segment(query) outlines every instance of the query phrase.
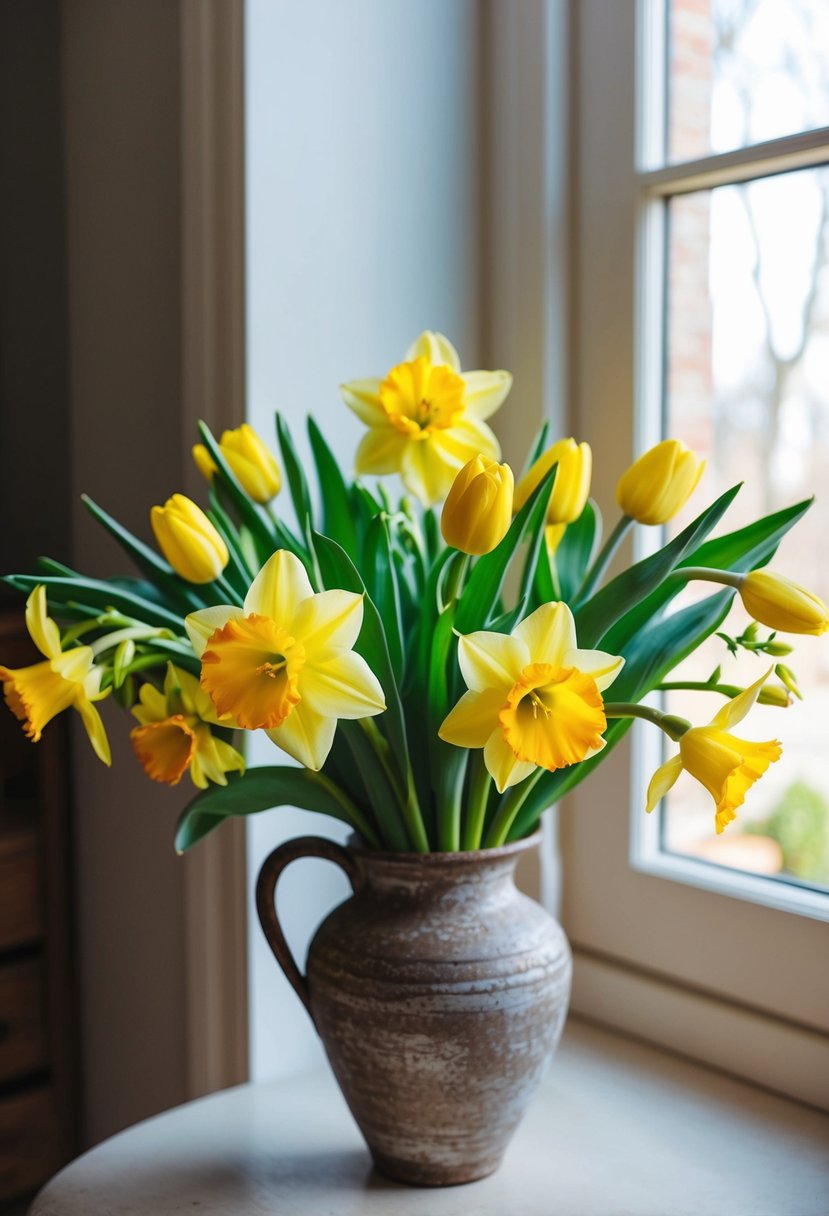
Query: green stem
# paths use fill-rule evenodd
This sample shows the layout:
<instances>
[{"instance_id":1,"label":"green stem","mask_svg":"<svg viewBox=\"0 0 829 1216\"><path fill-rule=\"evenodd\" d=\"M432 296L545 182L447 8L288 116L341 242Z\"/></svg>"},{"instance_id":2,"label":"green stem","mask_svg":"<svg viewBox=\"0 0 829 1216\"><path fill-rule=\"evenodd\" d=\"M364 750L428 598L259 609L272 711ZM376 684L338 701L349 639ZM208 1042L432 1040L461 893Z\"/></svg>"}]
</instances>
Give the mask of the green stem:
<instances>
[{"instance_id":1,"label":"green stem","mask_svg":"<svg viewBox=\"0 0 829 1216\"><path fill-rule=\"evenodd\" d=\"M223 575L219 575L214 581L214 585L224 593L228 597L226 602L236 607L243 607L243 598L240 593L235 590Z\"/></svg>"},{"instance_id":2,"label":"green stem","mask_svg":"<svg viewBox=\"0 0 829 1216\"><path fill-rule=\"evenodd\" d=\"M666 714L652 707L633 703L626 703L605 703L604 708L605 718L637 718L648 722L662 729L676 743L684 735L691 725L687 720L674 715Z\"/></svg>"},{"instance_id":3,"label":"green stem","mask_svg":"<svg viewBox=\"0 0 829 1216\"><path fill-rule=\"evenodd\" d=\"M577 600L581 602L589 598L606 571L618 548L634 521L631 517L623 515L616 524L587 574L578 592Z\"/></svg>"},{"instance_id":4,"label":"green stem","mask_svg":"<svg viewBox=\"0 0 829 1216\"><path fill-rule=\"evenodd\" d=\"M658 685L656 691L680 691L685 690L718 693L729 698L737 697L744 689L734 685L717 683L713 684L700 681L672 681Z\"/></svg>"},{"instance_id":5,"label":"green stem","mask_svg":"<svg viewBox=\"0 0 829 1216\"><path fill-rule=\"evenodd\" d=\"M393 789L397 792L405 824L415 851L426 853L431 851L417 796L411 766L407 767L405 787L401 785L398 775L390 761L388 745L371 718L359 719L359 724L370 743L382 766L385 774Z\"/></svg>"},{"instance_id":6,"label":"green stem","mask_svg":"<svg viewBox=\"0 0 829 1216\"><path fill-rule=\"evenodd\" d=\"M409 841L400 817L400 801L399 792L390 782L385 768L374 763L378 758L365 733L359 729L357 722L343 721L339 727L353 756L356 767L363 775L364 784L373 808L375 817L387 846L396 851L409 851ZM365 771L367 765L373 767L373 775L369 776Z\"/></svg>"},{"instance_id":7,"label":"green stem","mask_svg":"<svg viewBox=\"0 0 829 1216\"><path fill-rule=\"evenodd\" d=\"M485 848L498 847L504 844L514 821L524 802L547 769L537 768L535 772L510 790L502 799L499 808L483 842Z\"/></svg>"},{"instance_id":8,"label":"green stem","mask_svg":"<svg viewBox=\"0 0 829 1216\"><path fill-rule=\"evenodd\" d=\"M561 590L560 579L558 574L556 557L556 553L549 553L549 568L555 599L561 601Z\"/></svg>"},{"instance_id":9,"label":"green stem","mask_svg":"<svg viewBox=\"0 0 829 1216\"><path fill-rule=\"evenodd\" d=\"M125 628L105 635L91 644L91 649L95 658L108 649L116 647L123 641L131 639L140 640L163 637L171 640L174 636L168 629L149 627L145 625Z\"/></svg>"},{"instance_id":10,"label":"green stem","mask_svg":"<svg viewBox=\"0 0 829 1216\"><path fill-rule=\"evenodd\" d=\"M365 842L371 847L377 849L382 849L381 842L371 825L357 806L337 785L321 772L309 772L309 776L319 785L342 807L352 825L360 834Z\"/></svg>"},{"instance_id":11,"label":"green stem","mask_svg":"<svg viewBox=\"0 0 829 1216\"><path fill-rule=\"evenodd\" d=\"M458 852L461 848L462 795L468 759L468 754L465 750L452 747L438 740L438 748L444 749L449 758L443 763L437 763L438 773L435 787L438 810L438 846L441 852Z\"/></svg>"},{"instance_id":12,"label":"green stem","mask_svg":"<svg viewBox=\"0 0 829 1216\"><path fill-rule=\"evenodd\" d=\"M462 846L466 852L481 849L487 807L491 783L491 777L484 763L483 753L479 752L473 761Z\"/></svg>"},{"instance_id":13,"label":"green stem","mask_svg":"<svg viewBox=\"0 0 829 1216\"><path fill-rule=\"evenodd\" d=\"M680 579L684 581L700 580L712 582L731 587L739 590L745 580L745 575L733 572L703 567L685 566L678 566L665 577Z\"/></svg>"},{"instance_id":14,"label":"green stem","mask_svg":"<svg viewBox=\"0 0 829 1216\"><path fill-rule=\"evenodd\" d=\"M470 555L458 553L451 561L446 579L445 594L442 601L444 609L458 598L470 563Z\"/></svg>"}]
</instances>

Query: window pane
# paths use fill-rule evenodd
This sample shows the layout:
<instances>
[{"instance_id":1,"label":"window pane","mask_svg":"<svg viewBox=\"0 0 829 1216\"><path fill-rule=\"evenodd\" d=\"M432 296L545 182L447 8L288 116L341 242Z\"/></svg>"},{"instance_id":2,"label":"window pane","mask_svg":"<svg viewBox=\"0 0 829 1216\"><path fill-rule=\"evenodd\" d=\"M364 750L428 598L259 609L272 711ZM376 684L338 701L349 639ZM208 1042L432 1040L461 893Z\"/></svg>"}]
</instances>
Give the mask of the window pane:
<instances>
[{"instance_id":1,"label":"window pane","mask_svg":"<svg viewBox=\"0 0 829 1216\"><path fill-rule=\"evenodd\" d=\"M710 499L738 481L745 483L720 532L817 493L815 505L782 544L773 566L829 599L829 168L818 168L675 198L669 209L667 400L666 430L707 456L709 466L692 504L670 526L673 535ZM781 660L796 673L805 700L785 709L757 706L736 733L757 741L778 738L785 754L749 792L737 819L720 838L714 835L713 801L693 779L684 774L668 799L663 824L664 847L744 869L790 876L812 884L829 886L829 648L826 638L788 637L794 652L782 660L741 652L733 659L720 639L712 638L670 678L705 681L721 663L723 681L744 686ZM719 695L686 691L668 694L670 710L699 723L707 722L724 700ZM735 637L750 623L738 600L723 629ZM683 594L689 599L711 593L711 585L695 583Z\"/></svg>"},{"instance_id":2,"label":"window pane","mask_svg":"<svg viewBox=\"0 0 829 1216\"><path fill-rule=\"evenodd\" d=\"M825 0L669 0L669 93L668 160L675 163L829 125L829 2Z\"/></svg>"}]
</instances>

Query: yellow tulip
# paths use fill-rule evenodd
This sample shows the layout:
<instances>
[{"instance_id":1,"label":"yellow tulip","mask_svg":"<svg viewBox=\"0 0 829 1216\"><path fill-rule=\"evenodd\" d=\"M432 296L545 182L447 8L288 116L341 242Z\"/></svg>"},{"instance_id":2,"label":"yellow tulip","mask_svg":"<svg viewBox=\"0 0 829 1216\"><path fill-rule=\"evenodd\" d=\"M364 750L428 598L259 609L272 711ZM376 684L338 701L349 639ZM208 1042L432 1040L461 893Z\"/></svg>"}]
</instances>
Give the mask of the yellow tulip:
<instances>
[{"instance_id":1,"label":"yellow tulip","mask_svg":"<svg viewBox=\"0 0 829 1216\"><path fill-rule=\"evenodd\" d=\"M553 771L591 757L606 745L602 735L607 726L601 693L616 679L625 659L599 651L578 649L573 615L565 603L545 603L517 626L511 635L482 631L460 637L458 652L459 664L468 689L440 726L439 738L461 748L484 748L484 762L500 793L524 779L538 767Z\"/></svg>"},{"instance_id":2,"label":"yellow tulip","mask_svg":"<svg viewBox=\"0 0 829 1216\"><path fill-rule=\"evenodd\" d=\"M425 330L406 352L405 361L391 369L385 379L360 379L340 386L345 403L369 429L358 447L354 464L357 474L400 474L407 489L428 506L445 498L461 466L479 453L494 461L501 455L498 441L485 421L501 406L510 389L513 377L506 371L462 371L457 351L444 335Z\"/></svg>"},{"instance_id":3,"label":"yellow tulip","mask_svg":"<svg viewBox=\"0 0 829 1216\"><path fill-rule=\"evenodd\" d=\"M209 583L219 577L229 560L229 554L224 541L202 510L183 494L175 494L162 506L154 506L151 510L151 523L159 548L175 571L188 581L197 584Z\"/></svg>"},{"instance_id":4,"label":"yellow tulip","mask_svg":"<svg viewBox=\"0 0 829 1216\"><path fill-rule=\"evenodd\" d=\"M616 499L624 514L642 524L661 525L676 515L685 504L698 484L706 463L680 441L669 439L657 444L636 460L621 477L616 488Z\"/></svg>"},{"instance_id":5,"label":"yellow tulip","mask_svg":"<svg viewBox=\"0 0 829 1216\"><path fill-rule=\"evenodd\" d=\"M208 723L233 727L232 720L219 720L212 704L195 677L169 663L162 691L145 682L139 693L139 703L131 711L140 724L130 732L131 744L147 775L153 780L175 786L187 770L195 786L204 790L210 782L227 785L226 773L233 771L244 772L245 764L243 756L226 742L213 734Z\"/></svg>"},{"instance_id":6,"label":"yellow tulip","mask_svg":"<svg viewBox=\"0 0 829 1216\"><path fill-rule=\"evenodd\" d=\"M517 485L514 501L514 511L519 511L553 466L558 465L547 517L549 525L566 525L578 519L583 511L589 495L592 470L592 451L587 443L577 444L573 437L557 441L539 457Z\"/></svg>"},{"instance_id":7,"label":"yellow tulip","mask_svg":"<svg viewBox=\"0 0 829 1216\"><path fill-rule=\"evenodd\" d=\"M715 828L719 835L736 816L736 810L743 802L748 790L782 754L781 744L775 740L759 743L744 740L731 734L729 729L744 718L756 701L770 671L725 705L707 726L690 728L679 738L679 753L660 767L653 776L648 789L647 810L651 811L670 789L684 768L710 792L715 804Z\"/></svg>"},{"instance_id":8,"label":"yellow tulip","mask_svg":"<svg viewBox=\"0 0 829 1216\"><path fill-rule=\"evenodd\" d=\"M195 652L202 660L201 687L211 699L220 720L232 719L234 724L247 730L264 729L273 742L308 768L319 771L330 753L338 718L358 719L378 714L385 709L383 691L364 659L353 651L363 621L363 596L337 589L314 593L302 562L287 550L277 550L263 566L247 593L243 607L215 606L190 614L184 622Z\"/></svg>"},{"instance_id":9,"label":"yellow tulip","mask_svg":"<svg viewBox=\"0 0 829 1216\"><path fill-rule=\"evenodd\" d=\"M28 598L26 609L26 623L31 638L46 660L22 669L11 669L0 665L0 680L7 705L22 723L25 734L35 743L40 740L43 728L58 714L71 706L78 711L96 755L108 766L111 761L109 744L103 724L94 703L105 698L110 690L100 691L102 668L95 666L93 650L88 646L78 646L63 652L58 625L48 616L45 588L39 584Z\"/></svg>"},{"instance_id":10,"label":"yellow tulip","mask_svg":"<svg viewBox=\"0 0 829 1216\"><path fill-rule=\"evenodd\" d=\"M739 590L745 608L755 620L772 629L790 633L814 635L821 635L829 629L829 610L824 602L817 596L785 577L761 570L754 570L739 580Z\"/></svg>"},{"instance_id":11,"label":"yellow tulip","mask_svg":"<svg viewBox=\"0 0 829 1216\"><path fill-rule=\"evenodd\" d=\"M512 517L513 475L509 465L496 463L485 456L476 455L459 471L451 487L442 511L441 528L446 543L467 554L480 555L490 552L504 537L510 525Z\"/></svg>"},{"instance_id":12,"label":"yellow tulip","mask_svg":"<svg viewBox=\"0 0 829 1216\"><path fill-rule=\"evenodd\" d=\"M246 423L237 428L224 431L218 443L225 459L245 492L256 502L266 504L277 495L281 487L281 474L275 457L256 431ZM205 446L200 444L191 449L197 468L209 482L216 471L216 465Z\"/></svg>"}]
</instances>

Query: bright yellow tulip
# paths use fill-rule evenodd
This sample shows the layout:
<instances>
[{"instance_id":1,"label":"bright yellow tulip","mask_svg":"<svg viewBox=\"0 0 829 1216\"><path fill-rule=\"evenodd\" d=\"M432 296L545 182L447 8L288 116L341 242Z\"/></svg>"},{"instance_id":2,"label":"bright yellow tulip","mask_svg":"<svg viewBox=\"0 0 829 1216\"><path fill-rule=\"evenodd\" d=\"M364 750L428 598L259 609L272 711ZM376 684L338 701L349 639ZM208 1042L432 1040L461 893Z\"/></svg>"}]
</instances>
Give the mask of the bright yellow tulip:
<instances>
[{"instance_id":1,"label":"bright yellow tulip","mask_svg":"<svg viewBox=\"0 0 829 1216\"><path fill-rule=\"evenodd\" d=\"M646 808L649 813L672 787L684 768L707 789L715 803L715 828L719 835L736 816L736 810L743 802L748 790L782 754L781 744L775 740L759 743L743 740L729 733L729 728L740 722L754 705L768 676L768 672L723 707L707 726L690 728L679 738L679 753L660 767L653 776L649 785Z\"/></svg>"},{"instance_id":2,"label":"bright yellow tulip","mask_svg":"<svg viewBox=\"0 0 829 1216\"><path fill-rule=\"evenodd\" d=\"M558 465L547 517L549 525L567 525L578 519L583 511L589 495L592 471L592 451L587 443L577 444L573 437L557 441L540 456L521 480L516 489L514 501L514 511L519 511L553 466Z\"/></svg>"},{"instance_id":3,"label":"bright yellow tulip","mask_svg":"<svg viewBox=\"0 0 829 1216\"><path fill-rule=\"evenodd\" d=\"M266 504L278 494L281 487L281 473L275 457L256 431L246 422L239 427L222 433L219 446L225 459L245 492L256 502ZM216 465L206 447L200 443L191 450L198 469L207 481L211 481L216 471Z\"/></svg>"},{"instance_id":4,"label":"bright yellow tulip","mask_svg":"<svg viewBox=\"0 0 829 1216\"><path fill-rule=\"evenodd\" d=\"M685 504L698 484L706 463L680 441L669 439L657 444L642 455L624 473L617 484L616 493L617 502L624 514L642 524L662 525L676 515Z\"/></svg>"},{"instance_id":5,"label":"bright yellow tulip","mask_svg":"<svg viewBox=\"0 0 829 1216\"><path fill-rule=\"evenodd\" d=\"M451 487L442 511L441 530L446 543L469 555L480 555L490 552L504 538L512 519L513 475L509 465L498 463L478 454L465 465L457 475Z\"/></svg>"},{"instance_id":6,"label":"bright yellow tulip","mask_svg":"<svg viewBox=\"0 0 829 1216\"><path fill-rule=\"evenodd\" d=\"M357 474L400 474L406 487L427 506L444 499L461 467L478 453L496 462L500 456L499 442L485 421L501 406L511 387L512 377L507 371L484 371L462 372L458 353L444 335L425 330L407 351L404 362L391 369L385 379L354 380L340 387L345 403L369 429L356 451L355 466Z\"/></svg>"},{"instance_id":7,"label":"bright yellow tulip","mask_svg":"<svg viewBox=\"0 0 829 1216\"><path fill-rule=\"evenodd\" d=\"M106 697L110 690L101 691L100 687L103 670L94 664L94 656L91 646L79 646L62 651L59 629L55 621L48 616L45 588L39 584L28 598L26 608L26 623L31 638L46 660L22 669L11 669L0 665L0 680L7 705L22 723L25 734L34 742L39 741L43 729L53 717L69 707L76 709L80 715L93 748L100 759L107 765L111 764L110 748L103 724L94 703Z\"/></svg>"},{"instance_id":8,"label":"bright yellow tulip","mask_svg":"<svg viewBox=\"0 0 829 1216\"><path fill-rule=\"evenodd\" d=\"M213 734L208 723L233 727L232 720L221 721L217 716L212 702L200 687L195 677L169 663L162 691L147 682L141 686L139 703L131 711L140 724L129 733L134 752L151 780L175 786L187 770L195 786L204 790L210 782L227 785L226 772L244 772L245 764L243 756L226 742Z\"/></svg>"},{"instance_id":9,"label":"bright yellow tulip","mask_svg":"<svg viewBox=\"0 0 829 1216\"><path fill-rule=\"evenodd\" d=\"M184 622L194 649L202 661L201 684L222 719L229 717L242 729L263 729L276 744L306 767L319 771L331 749L338 718L357 719L376 715L386 709L382 689L363 658L353 651L363 620L363 597L340 589L314 593L302 562L287 550L278 550L269 558L250 587L242 608L227 606L210 607L189 615Z\"/></svg>"},{"instance_id":10,"label":"bright yellow tulip","mask_svg":"<svg viewBox=\"0 0 829 1216\"><path fill-rule=\"evenodd\" d=\"M604 652L578 649L573 616L567 604L557 602L543 605L518 625L511 635L482 631L460 637L458 652L460 666L468 688L439 728L439 738L462 748L484 748L484 762L500 793L524 779L538 767L553 771L591 757L606 745L602 735L607 726L601 694L620 672L625 659Z\"/></svg>"},{"instance_id":11,"label":"bright yellow tulip","mask_svg":"<svg viewBox=\"0 0 829 1216\"><path fill-rule=\"evenodd\" d=\"M745 608L755 620L772 629L795 634L821 635L829 629L829 609L820 598L787 578L767 571L755 570L742 577L739 583L739 591Z\"/></svg>"},{"instance_id":12,"label":"bright yellow tulip","mask_svg":"<svg viewBox=\"0 0 829 1216\"><path fill-rule=\"evenodd\" d=\"M221 574L228 562L229 556L225 542L202 510L183 494L174 494L163 507L155 506L151 509L151 523L159 548L175 571L189 582L201 584L213 581Z\"/></svg>"}]
</instances>

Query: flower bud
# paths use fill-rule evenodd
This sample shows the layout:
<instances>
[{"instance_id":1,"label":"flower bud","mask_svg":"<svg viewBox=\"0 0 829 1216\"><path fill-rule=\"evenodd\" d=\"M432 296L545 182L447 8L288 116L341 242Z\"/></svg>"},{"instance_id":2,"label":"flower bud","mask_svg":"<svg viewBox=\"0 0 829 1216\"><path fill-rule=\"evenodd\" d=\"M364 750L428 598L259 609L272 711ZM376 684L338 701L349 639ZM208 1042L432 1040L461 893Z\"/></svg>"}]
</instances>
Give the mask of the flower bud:
<instances>
[{"instance_id":1,"label":"flower bud","mask_svg":"<svg viewBox=\"0 0 829 1216\"><path fill-rule=\"evenodd\" d=\"M201 509L184 495L175 494L162 506L154 506L151 510L151 523L156 540L162 552L175 571L189 582L200 584L210 582L219 577L230 559L224 540Z\"/></svg>"},{"instance_id":2,"label":"flower bud","mask_svg":"<svg viewBox=\"0 0 829 1216\"><path fill-rule=\"evenodd\" d=\"M802 693L800 692L794 672L788 667L782 664L777 664L774 669L776 674L785 686L788 691L801 700L803 699Z\"/></svg>"},{"instance_id":3,"label":"flower bud","mask_svg":"<svg viewBox=\"0 0 829 1216\"><path fill-rule=\"evenodd\" d=\"M558 465L547 516L548 524L569 524L578 519L583 511L589 495L592 470L592 451L587 443L576 444L574 438L567 438L556 442L539 457L520 481L515 493L514 510L519 511L554 465Z\"/></svg>"},{"instance_id":4,"label":"flower bud","mask_svg":"<svg viewBox=\"0 0 829 1216\"><path fill-rule=\"evenodd\" d=\"M745 608L754 619L772 629L790 633L820 635L829 629L829 609L820 598L787 578L762 570L755 570L744 576L740 582L739 589ZM777 653L767 646L768 653Z\"/></svg>"},{"instance_id":5,"label":"flower bud","mask_svg":"<svg viewBox=\"0 0 829 1216\"><path fill-rule=\"evenodd\" d=\"M513 475L509 465L497 463L484 456L478 455L470 460L457 474L446 499L441 516L441 530L446 543L467 554L481 555L492 551L504 537L511 523L513 504Z\"/></svg>"},{"instance_id":6,"label":"flower bud","mask_svg":"<svg viewBox=\"0 0 829 1216\"><path fill-rule=\"evenodd\" d=\"M648 525L661 525L675 516L686 503L699 481L706 463L680 441L669 439L654 446L637 459L620 478L616 490L616 499L624 514L640 523Z\"/></svg>"},{"instance_id":7,"label":"flower bud","mask_svg":"<svg viewBox=\"0 0 829 1216\"><path fill-rule=\"evenodd\" d=\"M783 708L788 707L791 703L792 699L788 689L780 685L772 685L766 684L760 691L758 698L758 703Z\"/></svg>"},{"instance_id":8,"label":"flower bud","mask_svg":"<svg viewBox=\"0 0 829 1216\"><path fill-rule=\"evenodd\" d=\"M246 423L235 429L223 431L219 443L220 450L231 470L247 494L256 502L264 504L274 498L281 488L281 474L275 458L265 443L251 426ZM194 460L200 472L209 483L218 469L205 445L197 444L192 450Z\"/></svg>"}]
</instances>

